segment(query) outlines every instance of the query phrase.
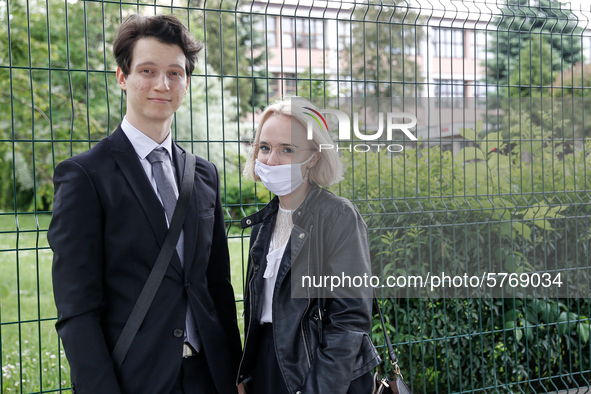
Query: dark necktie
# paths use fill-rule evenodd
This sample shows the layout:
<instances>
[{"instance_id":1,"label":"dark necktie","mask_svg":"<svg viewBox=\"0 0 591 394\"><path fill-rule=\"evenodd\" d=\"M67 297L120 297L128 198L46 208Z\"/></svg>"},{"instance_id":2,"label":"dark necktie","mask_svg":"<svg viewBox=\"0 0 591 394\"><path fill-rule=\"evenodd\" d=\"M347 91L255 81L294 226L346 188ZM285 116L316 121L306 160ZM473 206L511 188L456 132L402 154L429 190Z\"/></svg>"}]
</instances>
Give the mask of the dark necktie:
<instances>
[{"instance_id":1,"label":"dark necktie","mask_svg":"<svg viewBox=\"0 0 591 394\"><path fill-rule=\"evenodd\" d=\"M145 157L151 163L154 177L156 181L157 188L163 203L169 225L172 220L172 216L176 205L177 199L174 192L173 184L174 180L170 178L168 174L164 171L163 162L166 158L166 151L163 147L158 147Z\"/></svg>"},{"instance_id":2,"label":"dark necktie","mask_svg":"<svg viewBox=\"0 0 591 394\"><path fill-rule=\"evenodd\" d=\"M156 181L157 188L159 193L170 225L177 201L174 191L172 182L175 182L164 169L163 164L163 160L169 160L166 155L166 150L161 147L158 147L145 157L151 164L154 177ZM197 331L191 309L188 307L186 319L186 339L198 352L200 349L200 341L196 333ZM183 264L182 253L178 253L182 264Z\"/></svg>"}]
</instances>

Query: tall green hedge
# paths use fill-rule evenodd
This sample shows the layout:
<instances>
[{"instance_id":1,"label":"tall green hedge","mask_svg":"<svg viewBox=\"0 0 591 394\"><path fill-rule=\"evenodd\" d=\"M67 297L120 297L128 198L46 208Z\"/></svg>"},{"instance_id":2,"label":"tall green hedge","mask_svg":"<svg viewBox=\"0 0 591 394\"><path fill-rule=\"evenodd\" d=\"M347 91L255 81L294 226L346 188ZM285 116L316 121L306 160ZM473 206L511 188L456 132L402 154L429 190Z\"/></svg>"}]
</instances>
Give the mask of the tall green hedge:
<instances>
[{"instance_id":1,"label":"tall green hedge","mask_svg":"<svg viewBox=\"0 0 591 394\"><path fill-rule=\"evenodd\" d=\"M573 141L554 139L554 133L532 121L532 113L521 113L519 117L508 119L506 131L485 134L480 121L475 129L463 130L463 137L475 143L454 154L439 147L407 149L402 153L374 152L344 154L347 170L346 179L335 189L340 194L354 201L368 223L374 269L400 275L422 267L454 267L460 272L470 272L479 267L499 267L510 272L525 272L569 266L588 266L591 226L589 222L591 173L591 140ZM402 368L415 393L495 392L514 392L537 393L589 385L591 381L590 366L591 349L589 341L591 305L588 299L522 298L513 296L504 298L390 298L383 301L391 336L397 345ZM380 326L374 318L374 339L378 345L384 345ZM589 287L589 278L579 274L577 283L568 283L571 289L582 284Z\"/></svg>"}]
</instances>

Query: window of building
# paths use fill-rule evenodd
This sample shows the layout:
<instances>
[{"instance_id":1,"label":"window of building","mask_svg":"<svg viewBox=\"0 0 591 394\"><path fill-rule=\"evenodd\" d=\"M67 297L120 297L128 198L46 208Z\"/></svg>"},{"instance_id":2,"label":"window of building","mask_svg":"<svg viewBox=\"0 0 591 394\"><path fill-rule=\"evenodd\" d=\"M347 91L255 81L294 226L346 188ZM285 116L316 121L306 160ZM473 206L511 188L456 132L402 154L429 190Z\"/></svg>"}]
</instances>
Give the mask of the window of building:
<instances>
[{"instance_id":1,"label":"window of building","mask_svg":"<svg viewBox=\"0 0 591 394\"><path fill-rule=\"evenodd\" d=\"M433 42L435 49L435 56L446 58L464 58L464 34L462 30L456 29L436 29L433 30L432 42Z\"/></svg>"},{"instance_id":2,"label":"window of building","mask_svg":"<svg viewBox=\"0 0 591 394\"><path fill-rule=\"evenodd\" d=\"M344 49L349 46L350 46L351 42L350 43L351 31L351 23L349 22L345 22L339 21L338 24L338 49L339 51Z\"/></svg>"},{"instance_id":3,"label":"window of building","mask_svg":"<svg viewBox=\"0 0 591 394\"><path fill-rule=\"evenodd\" d=\"M475 103L477 108L487 108L487 97L491 98L493 101L492 97L496 97L496 86L486 85L482 82L476 82L474 86L474 91Z\"/></svg>"},{"instance_id":4,"label":"window of building","mask_svg":"<svg viewBox=\"0 0 591 394\"><path fill-rule=\"evenodd\" d=\"M268 92L267 97L270 101L277 98L284 96L288 94L295 94L296 90L296 73L289 73L273 72L268 82Z\"/></svg>"},{"instance_id":5,"label":"window of building","mask_svg":"<svg viewBox=\"0 0 591 394\"><path fill-rule=\"evenodd\" d=\"M277 46L276 33L276 17L272 16L272 17L267 18L267 46L270 47L275 47Z\"/></svg>"},{"instance_id":6,"label":"window of building","mask_svg":"<svg viewBox=\"0 0 591 394\"><path fill-rule=\"evenodd\" d=\"M267 47L277 47L276 28L276 16L269 16L266 18L257 18L254 24L259 32L266 35L266 39ZM265 19L266 21L266 27L265 24Z\"/></svg>"},{"instance_id":7,"label":"window of building","mask_svg":"<svg viewBox=\"0 0 591 394\"><path fill-rule=\"evenodd\" d=\"M464 81L460 80L440 79L434 79L435 89L434 95L436 99L436 105L443 107L464 108L463 107L465 92Z\"/></svg>"},{"instance_id":8,"label":"window of building","mask_svg":"<svg viewBox=\"0 0 591 394\"><path fill-rule=\"evenodd\" d=\"M269 101L270 101L275 98L279 97L280 86L281 82L281 78L280 73L276 72L272 73L272 77L268 81L268 93L267 97Z\"/></svg>"},{"instance_id":9,"label":"window of building","mask_svg":"<svg viewBox=\"0 0 591 394\"><path fill-rule=\"evenodd\" d=\"M281 46L284 48L293 48L295 40L294 33L293 18L282 18L281 21L282 39Z\"/></svg>"},{"instance_id":10,"label":"window of building","mask_svg":"<svg viewBox=\"0 0 591 394\"><path fill-rule=\"evenodd\" d=\"M284 84L283 95L294 94L296 93L296 77L295 73L283 73L283 80Z\"/></svg>"},{"instance_id":11,"label":"window of building","mask_svg":"<svg viewBox=\"0 0 591 394\"><path fill-rule=\"evenodd\" d=\"M490 37L487 37L487 33L484 31L476 31L474 34L474 42L475 58L478 59L483 60L487 58L487 55L490 59L490 54L487 53L486 48L487 50L487 45L490 41Z\"/></svg>"},{"instance_id":12,"label":"window of building","mask_svg":"<svg viewBox=\"0 0 591 394\"><path fill-rule=\"evenodd\" d=\"M286 17L282 19L282 33L283 40L282 45L286 48L293 48L294 44L299 48L323 49L324 24L322 20L318 20L305 18L290 18Z\"/></svg>"}]
</instances>

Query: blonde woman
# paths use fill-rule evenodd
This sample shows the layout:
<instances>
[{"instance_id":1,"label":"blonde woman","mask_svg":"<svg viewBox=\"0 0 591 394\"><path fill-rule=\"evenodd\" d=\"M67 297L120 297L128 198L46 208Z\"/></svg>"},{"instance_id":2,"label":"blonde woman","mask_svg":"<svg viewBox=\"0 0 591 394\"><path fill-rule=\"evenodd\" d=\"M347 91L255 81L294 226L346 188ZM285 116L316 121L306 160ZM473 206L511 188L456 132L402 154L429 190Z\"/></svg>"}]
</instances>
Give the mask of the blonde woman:
<instances>
[{"instance_id":1,"label":"blonde woman","mask_svg":"<svg viewBox=\"0 0 591 394\"><path fill-rule=\"evenodd\" d=\"M371 327L371 298L321 298L315 295L299 298L292 296L292 266L321 266L324 271L335 271L344 260L354 261L357 268L369 273L370 267L367 228L358 211L350 202L320 187L331 185L341 180L343 167L335 150L319 150L320 144L333 144L327 129L313 122L313 139L307 140L307 122L309 118L300 103L304 102L307 109L315 109L311 104L297 98L298 105L292 104L292 98L276 102L266 108L258 125L249 157L244 169L244 175L264 184L275 196L267 206L242 221L243 227L252 227L245 304L245 346L237 383L244 382L248 393L263 394L347 394L369 394L372 390L371 370L379 363L380 359L369 338Z\"/></svg>"}]
</instances>

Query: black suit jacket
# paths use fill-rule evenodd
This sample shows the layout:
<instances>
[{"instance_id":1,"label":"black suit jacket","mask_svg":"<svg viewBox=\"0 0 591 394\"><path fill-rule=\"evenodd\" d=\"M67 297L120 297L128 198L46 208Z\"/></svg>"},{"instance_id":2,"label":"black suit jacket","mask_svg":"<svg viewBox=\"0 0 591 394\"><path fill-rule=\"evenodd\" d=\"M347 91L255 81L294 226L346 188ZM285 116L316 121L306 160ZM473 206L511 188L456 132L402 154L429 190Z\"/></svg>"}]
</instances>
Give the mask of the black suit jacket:
<instances>
[{"instance_id":1,"label":"black suit jacket","mask_svg":"<svg viewBox=\"0 0 591 394\"><path fill-rule=\"evenodd\" d=\"M186 311L188 304L192 309L211 373L220 394L236 393L235 378L241 351L234 296L230 280L229 256L219 189L219 176L214 164L197 157L196 161L194 190L184 227L184 268L176 252L159 289L121 368L115 369L110 355L155 262L167 232L165 211L151 185L131 143L120 128L88 151L60 163L55 169L54 180L55 191L53 217L48 232L48 240L54 252L53 271L54 294L58 312L57 329L70 364L72 384L76 393L118 394L169 393L181 367ZM185 152L173 143L173 159L178 180L183 178Z\"/></svg>"}]
</instances>

